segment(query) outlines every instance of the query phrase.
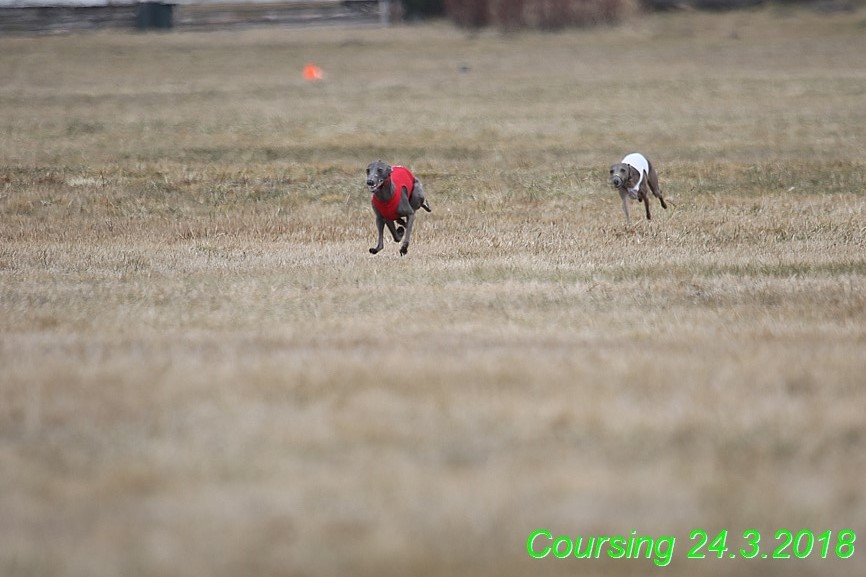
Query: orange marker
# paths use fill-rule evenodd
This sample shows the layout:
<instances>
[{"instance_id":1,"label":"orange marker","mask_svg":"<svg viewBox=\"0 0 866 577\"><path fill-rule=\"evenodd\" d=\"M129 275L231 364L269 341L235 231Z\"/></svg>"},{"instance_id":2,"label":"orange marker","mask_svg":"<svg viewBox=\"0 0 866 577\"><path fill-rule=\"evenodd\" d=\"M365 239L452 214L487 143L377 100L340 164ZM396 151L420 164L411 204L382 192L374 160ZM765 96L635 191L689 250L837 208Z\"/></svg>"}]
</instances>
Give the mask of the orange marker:
<instances>
[{"instance_id":1,"label":"orange marker","mask_svg":"<svg viewBox=\"0 0 866 577\"><path fill-rule=\"evenodd\" d=\"M312 81L321 80L324 78L324 74L321 68L313 64L308 64L304 66L303 72L303 76L305 80Z\"/></svg>"}]
</instances>

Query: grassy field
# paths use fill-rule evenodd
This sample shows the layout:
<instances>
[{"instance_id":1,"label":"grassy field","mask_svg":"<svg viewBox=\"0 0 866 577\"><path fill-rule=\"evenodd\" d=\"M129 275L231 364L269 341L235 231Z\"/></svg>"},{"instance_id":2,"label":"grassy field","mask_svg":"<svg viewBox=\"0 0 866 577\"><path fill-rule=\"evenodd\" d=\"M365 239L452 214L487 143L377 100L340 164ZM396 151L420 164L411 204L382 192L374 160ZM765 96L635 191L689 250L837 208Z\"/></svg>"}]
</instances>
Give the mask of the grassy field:
<instances>
[{"instance_id":1,"label":"grassy field","mask_svg":"<svg viewBox=\"0 0 866 577\"><path fill-rule=\"evenodd\" d=\"M866 11L819 14L768 9L720 14L672 13L632 19L616 27L551 34L468 34L443 24L416 27L292 29L151 35L102 34L0 40L0 575L15 576L646 575L860 575L866 547L866 105ZM362 172L376 157L409 166L424 182L434 212L419 215L408 256L400 258L395 242L374 257L375 229ZM526 538L539 527L570 536L677 536L671 564L657 568L651 559L531 559ZM606 186L607 167L635 149L652 157L672 206L626 228L617 195ZM816 550L804 559L736 559L746 529L761 530L764 554L781 545L774 531L835 531L826 560ZM687 559L693 529L730 532L725 558ZM836 532L849 527L860 535L852 559L836 559ZM325 81L306 83L299 72L308 61L324 68Z\"/></svg>"}]
</instances>

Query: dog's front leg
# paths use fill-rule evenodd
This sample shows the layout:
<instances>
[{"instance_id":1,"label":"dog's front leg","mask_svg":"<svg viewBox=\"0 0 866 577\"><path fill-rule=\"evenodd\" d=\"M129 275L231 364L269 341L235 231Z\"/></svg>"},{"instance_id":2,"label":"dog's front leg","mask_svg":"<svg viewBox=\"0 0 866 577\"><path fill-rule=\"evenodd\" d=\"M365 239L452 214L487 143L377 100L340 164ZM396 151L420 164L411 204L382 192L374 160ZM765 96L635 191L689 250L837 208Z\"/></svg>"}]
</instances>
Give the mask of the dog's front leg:
<instances>
[{"instance_id":1,"label":"dog's front leg","mask_svg":"<svg viewBox=\"0 0 866 577\"><path fill-rule=\"evenodd\" d=\"M410 236L416 214L412 213L407 216L406 221L405 231L403 235L403 241L400 250L400 255L406 255L408 251Z\"/></svg>"},{"instance_id":2,"label":"dog's front leg","mask_svg":"<svg viewBox=\"0 0 866 577\"><path fill-rule=\"evenodd\" d=\"M622 203L622 207L625 215L627 227L630 225L630 218L628 204L628 194L623 190L619 191L621 197Z\"/></svg>"},{"instance_id":3,"label":"dog's front leg","mask_svg":"<svg viewBox=\"0 0 866 577\"><path fill-rule=\"evenodd\" d=\"M370 254L375 254L382 250L384 245L383 238L385 223L385 219L381 215L377 213L376 216L376 223L378 235L378 241L376 246L369 249Z\"/></svg>"}]
</instances>

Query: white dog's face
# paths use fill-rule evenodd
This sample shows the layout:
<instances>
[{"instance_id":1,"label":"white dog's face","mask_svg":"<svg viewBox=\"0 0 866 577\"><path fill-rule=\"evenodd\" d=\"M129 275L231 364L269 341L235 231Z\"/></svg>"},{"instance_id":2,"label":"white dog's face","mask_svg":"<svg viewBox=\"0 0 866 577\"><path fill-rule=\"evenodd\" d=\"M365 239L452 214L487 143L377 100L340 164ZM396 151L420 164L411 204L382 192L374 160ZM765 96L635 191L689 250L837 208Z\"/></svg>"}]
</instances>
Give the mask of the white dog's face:
<instances>
[{"instance_id":1,"label":"white dog's face","mask_svg":"<svg viewBox=\"0 0 866 577\"><path fill-rule=\"evenodd\" d=\"M370 192L376 192L388 179L392 171L392 167L380 160L378 160L369 164L366 171L366 184Z\"/></svg>"}]
</instances>

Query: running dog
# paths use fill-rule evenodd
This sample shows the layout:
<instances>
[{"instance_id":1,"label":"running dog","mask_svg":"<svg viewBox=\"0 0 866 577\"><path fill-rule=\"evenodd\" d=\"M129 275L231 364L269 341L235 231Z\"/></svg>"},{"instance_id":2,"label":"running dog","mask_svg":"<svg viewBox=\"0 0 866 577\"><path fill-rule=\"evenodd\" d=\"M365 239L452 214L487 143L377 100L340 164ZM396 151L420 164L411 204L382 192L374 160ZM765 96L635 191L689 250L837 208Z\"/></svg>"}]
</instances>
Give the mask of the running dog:
<instances>
[{"instance_id":1,"label":"running dog","mask_svg":"<svg viewBox=\"0 0 866 577\"><path fill-rule=\"evenodd\" d=\"M409 170L402 166L396 165L392 167L381 160L378 160L369 164L366 171L366 186L372 194L372 205L376 218L378 241L376 246L368 250L374 255L383 249L383 227L387 226L395 242L402 242L400 249L401 256L407 254L416 211L421 208L431 213L431 209L426 199L422 184Z\"/></svg>"},{"instance_id":2,"label":"running dog","mask_svg":"<svg viewBox=\"0 0 866 577\"><path fill-rule=\"evenodd\" d=\"M657 173L648 159L640 153L630 153L622 161L611 166L609 184L618 191L621 198L627 225L631 224L628 206L628 198L634 199L644 203L647 219L651 221L651 215L649 203L649 191L660 200L662 208L667 209L667 205L659 186Z\"/></svg>"}]
</instances>

